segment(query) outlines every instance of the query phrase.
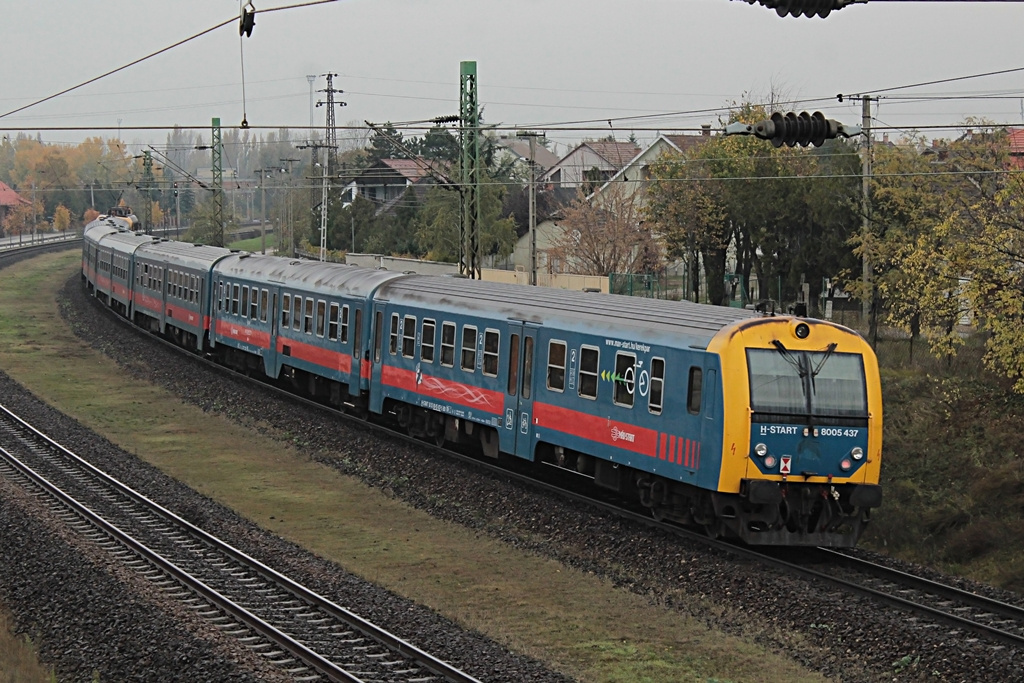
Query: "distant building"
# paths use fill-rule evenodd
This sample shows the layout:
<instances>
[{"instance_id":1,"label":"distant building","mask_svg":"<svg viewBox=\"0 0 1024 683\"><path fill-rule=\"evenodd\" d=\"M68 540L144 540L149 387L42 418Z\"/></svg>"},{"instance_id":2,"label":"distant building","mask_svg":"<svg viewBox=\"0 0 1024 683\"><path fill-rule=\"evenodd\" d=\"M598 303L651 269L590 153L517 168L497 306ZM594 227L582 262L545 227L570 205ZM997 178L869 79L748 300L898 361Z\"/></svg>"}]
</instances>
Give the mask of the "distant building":
<instances>
[{"instance_id":1,"label":"distant building","mask_svg":"<svg viewBox=\"0 0 1024 683\"><path fill-rule=\"evenodd\" d=\"M390 213L395 210L397 203L409 188L413 188L421 199L428 186L436 184L436 180L430 169L440 173L444 172L438 162L421 158L415 159L394 159L389 158L380 160L360 172L348 182L345 189L346 201L358 195L374 203L377 215Z\"/></svg>"},{"instance_id":2,"label":"distant building","mask_svg":"<svg viewBox=\"0 0 1024 683\"><path fill-rule=\"evenodd\" d=\"M580 144L546 171L539 179L541 183L556 188L571 188L580 187L587 183L602 184L640 153L640 148L632 142L588 141Z\"/></svg>"},{"instance_id":3,"label":"distant building","mask_svg":"<svg viewBox=\"0 0 1024 683\"><path fill-rule=\"evenodd\" d=\"M0 226L4 221L8 213L18 207L32 204L29 200L23 198L15 191L3 182L0 182Z\"/></svg>"}]
</instances>

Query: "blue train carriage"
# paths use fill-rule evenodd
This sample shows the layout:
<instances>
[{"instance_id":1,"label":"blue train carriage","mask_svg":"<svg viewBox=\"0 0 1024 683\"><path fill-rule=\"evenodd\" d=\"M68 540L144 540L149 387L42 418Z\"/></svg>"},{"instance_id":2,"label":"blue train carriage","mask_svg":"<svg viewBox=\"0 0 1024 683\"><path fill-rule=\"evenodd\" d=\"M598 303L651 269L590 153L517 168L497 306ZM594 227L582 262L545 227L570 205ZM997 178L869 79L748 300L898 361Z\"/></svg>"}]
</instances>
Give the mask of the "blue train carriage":
<instances>
[{"instance_id":1,"label":"blue train carriage","mask_svg":"<svg viewBox=\"0 0 1024 683\"><path fill-rule=\"evenodd\" d=\"M144 245L151 244L156 238L152 236L119 229L115 232L108 232L103 226L87 230L83 249L87 248L89 242L95 239L95 257L97 264L94 285L94 295L124 317L131 317L135 302L135 252Z\"/></svg>"},{"instance_id":2,"label":"blue train carriage","mask_svg":"<svg viewBox=\"0 0 1024 683\"><path fill-rule=\"evenodd\" d=\"M724 436L719 479L712 500L715 524L749 543L797 545L853 546L867 523L870 509L881 505L880 473L882 441L881 389L876 355L859 334L845 327L813 319L774 317L742 322L725 328L708 344L708 351L721 357L724 405L731 406L720 418Z\"/></svg>"},{"instance_id":3,"label":"blue train carriage","mask_svg":"<svg viewBox=\"0 0 1024 683\"><path fill-rule=\"evenodd\" d=\"M343 265L240 253L218 262L214 270L214 300L213 347L229 364L242 371L263 373L288 384L305 395L325 401L337 407L349 406L365 411L370 369L366 341L368 336L371 295L380 284L403 275L399 273Z\"/></svg>"},{"instance_id":4,"label":"blue train carriage","mask_svg":"<svg viewBox=\"0 0 1024 683\"><path fill-rule=\"evenodd\" d=\"M91 222L83 229L82 277L87 284L88 291L95 295L97 286L101 285L105 291L109 291L111 274L111 264L108 256L109 252L101 252L99 242L105 236L126 228L119 226L112 220L108 221L105 216L101 216L96 220Z\"/></svg>"},{"instance_id":5,"label":"blue train carriage","mask_svg":"<svg viewBox=\"0 0 1024 683\"><path fill-rule=\"evenodd\" d=\"M212 268L219 261L231 255L231 251L226 248L161 239L140 246L136 253L136 283L139 294L135 312L135 322L141 326L171 339L180 346L195 352L202 352L208 344L210 324L210 285Z\"/></svg>"}]
</instances>

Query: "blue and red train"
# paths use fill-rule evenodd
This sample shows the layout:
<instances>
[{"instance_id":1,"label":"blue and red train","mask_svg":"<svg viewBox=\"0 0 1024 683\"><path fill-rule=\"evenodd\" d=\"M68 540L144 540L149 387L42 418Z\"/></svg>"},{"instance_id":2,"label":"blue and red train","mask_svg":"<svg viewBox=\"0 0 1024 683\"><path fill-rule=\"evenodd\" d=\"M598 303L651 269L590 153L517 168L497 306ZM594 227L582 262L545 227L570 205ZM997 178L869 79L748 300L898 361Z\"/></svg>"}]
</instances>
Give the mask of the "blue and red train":
<instances>
[{"instance_id":1,"label":"blue and red train","mask_svg":"<svg viewBox=\"0 0 1024 683\"><path fill-rule=\"evenodd\" d=\"M748 544L853 546L880 500L882 409L877 361L870 346L854 331L825 321L787 316L766 316L740 309L419 275L253 254L162 239L133 232L132 217L107 215L85 227L82 274L93 294L137 325L244 372L263 375L306 396L365 415L389 416L410 433L437 442L477 443L483 455L511 457L568 468L646 506L656 518L703 526L710 534L737 537Z\"/></svg>"}]
</instances>

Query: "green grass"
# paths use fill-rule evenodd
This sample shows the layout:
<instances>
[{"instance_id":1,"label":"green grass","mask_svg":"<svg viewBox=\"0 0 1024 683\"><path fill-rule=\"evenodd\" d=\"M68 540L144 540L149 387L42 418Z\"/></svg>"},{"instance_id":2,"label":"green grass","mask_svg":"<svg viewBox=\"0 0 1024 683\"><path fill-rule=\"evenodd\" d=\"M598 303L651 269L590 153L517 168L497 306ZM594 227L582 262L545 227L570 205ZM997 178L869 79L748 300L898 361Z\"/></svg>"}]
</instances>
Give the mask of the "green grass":
<instances>
[{"instance_id":1,"label":"green grass","mask_svg":"<svg viewBox=\"0 0 1024 683\"><path fill-rule=\"evenodd\" d=\"M260 253L263 246L262 237L253 238L231 242L227 247L231 249L256 253ZM267 234L265 243L267 251L271 253L276 246L277 235L273 234Z\"/></svg>"},{"instance_id":2,"label":"green grass","mask_svg":"<svg viewBox=\"0 0 1024 683\"><path fill-rule=\"evenodd\" d=\"M112 383L121 373L112 362L77 340L56 313L55 293L77 267L77 253L42 257L0 272L0 368L54 406L175 477L269 529L358 574L436 610L463 625L478 630L517 651L535 657L580 680L664 683L683 681L820 681L821 677L755 643L711 629L679 613L650 604L648 600L547 559L523 553L466 528L449 525L307 459L282 436L279 442L183 403L158 388L134 383L129 390ZM695 595L676 597L699 602Z\"/></svg>"},{"instance_id":3,"label":"green grass","mask_svg":"<svg viewBox=\"0 0 1024 683\"><path fill-rule=\"evenodd\" d=\"M0 683L50 683L56 680L51 672L41 665L38 660L33 646L31 642L12 633L9 618L6 612L0 608Z\"/></svg>"}]
</instances>

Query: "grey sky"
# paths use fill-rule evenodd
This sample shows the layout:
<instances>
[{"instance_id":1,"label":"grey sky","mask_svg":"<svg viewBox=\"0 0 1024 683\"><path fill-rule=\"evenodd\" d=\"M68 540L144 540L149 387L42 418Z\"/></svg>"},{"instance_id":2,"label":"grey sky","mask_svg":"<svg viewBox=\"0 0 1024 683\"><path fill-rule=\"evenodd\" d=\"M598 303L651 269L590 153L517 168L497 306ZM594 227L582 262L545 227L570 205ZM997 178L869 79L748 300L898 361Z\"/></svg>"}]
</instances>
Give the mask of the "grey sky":
<instances>
[{"instance_id":1,"label":"grey sky","mask_svg":"<svg viewBox=\"0 0 1024 683\"><path fill-rule=\"evenodd\" d=\"M655 130L694 129L717 120L730 103L749 98L760 102L773 90L791 99L808 100L791 108L816 110L849 123L859 123L859 104L835 102L836 93L859 93L947 78L1024 67L1024 52L1019 39L1024 3L873 2L847 7L824 20L783 18L762 7L722 0L343 0L335 3L258 15L253 37L244 40L246 117L251 126L305 128L310 120L308 75L334 71L348 107L337 110L337 121L415 121L458 112L460 60L477 60L480 100L488 123L544 129L587 125L594 129L553 131L550 137L564 144L609 132L609 118L618 137L652 138ZM239 0L4 0L0 33L0 114L96 76L237 15ZM86 132L42 132L46 142L76 142L88 134L113 135L118 126L207 126L214 115L235 126L243 119L239 36L235 23L113 76L23 112L0 119L0 127L30 131L53 126L97 126L113 130ZM1022 72L886 93L877 110L877 125L900 127L954 126L970 115L1010 124L1024 123L1024 76ZM164 141L166 132L123 131L126 141ZM1002 99L906 100L919 96L999 95ZM258 10L290 4L296 0L254 0ZM690 115L630 120L621 117L697 111ZM314 123L323 126L324 109L317 108ZM929 136L951 136L950 130L928 131Z\"/></svg>"}]
</instances>

